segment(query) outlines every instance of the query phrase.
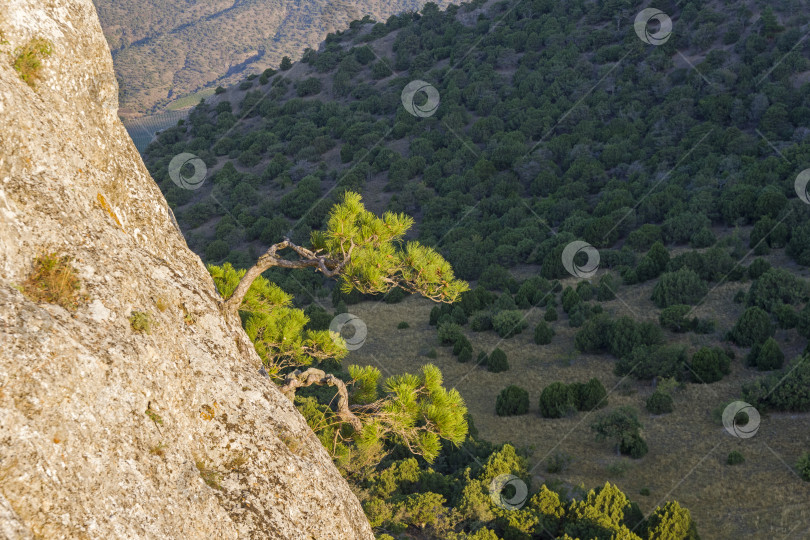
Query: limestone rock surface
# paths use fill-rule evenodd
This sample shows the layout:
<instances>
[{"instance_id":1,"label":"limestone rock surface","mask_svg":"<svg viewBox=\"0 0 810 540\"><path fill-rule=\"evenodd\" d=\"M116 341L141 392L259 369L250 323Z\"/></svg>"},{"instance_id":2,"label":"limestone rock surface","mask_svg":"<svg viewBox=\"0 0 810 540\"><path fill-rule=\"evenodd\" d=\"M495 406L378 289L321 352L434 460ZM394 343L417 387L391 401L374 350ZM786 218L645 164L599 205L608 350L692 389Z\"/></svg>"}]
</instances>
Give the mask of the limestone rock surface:
<instances>
[{"instance_id":1,"label":"limestone rock surface","mask_svg":"<svg viewBox=\"0 0 810 540\"><path fill-rule=\"evenodd\" d=\"M91 0L0 0L0 538L201 538L373 539L373 534L357 500L302 417L273 384L259 373L260 361L240 325L222 316L215 287L200 259L188 249L161 194L116 115L117 91L109 50ZM33 301L20 292L36 257L49 252L71 257L87 299L75 310ZM53 52L43 60L35 88L25 83L13 65L20 51L33 40L49 41ZM148 313L155 322L150 333L134 331L128 319L133 311Z\"/></svg>"}]
</instances>

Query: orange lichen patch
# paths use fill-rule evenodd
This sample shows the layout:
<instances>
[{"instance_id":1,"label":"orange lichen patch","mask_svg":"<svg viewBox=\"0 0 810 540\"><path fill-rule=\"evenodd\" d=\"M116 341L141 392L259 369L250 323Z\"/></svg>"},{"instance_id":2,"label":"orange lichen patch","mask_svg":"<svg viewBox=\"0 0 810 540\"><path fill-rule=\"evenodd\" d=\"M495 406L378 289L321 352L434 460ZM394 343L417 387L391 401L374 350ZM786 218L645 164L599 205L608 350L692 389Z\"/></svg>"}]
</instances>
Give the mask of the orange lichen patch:
<instances>
[{"instance_id":1,"label":"orange lichen patch","mask_svg":"<svg viewBox=\"0 0 810 540\"><path fill-rule=\"evenodd\" d=\"M124 229L120 221L112 208L103 195L99 192L97 196L97 201L100 207L107 212L114 221L120 229L124 230Z\"/></svg>"},{"instance_id":2,"label":"orange lichen patch","mask_svg":"<svg viewBox=\"0 0 810 540\"><path fill-rule=\"evenodd\" d=\"M201 407L204 410L200 413L200 417L204 419L209 421L213 419L216 414L216 410L219 404L215 401L212 406L205 404Z\"/></svg>"}]
</instances>

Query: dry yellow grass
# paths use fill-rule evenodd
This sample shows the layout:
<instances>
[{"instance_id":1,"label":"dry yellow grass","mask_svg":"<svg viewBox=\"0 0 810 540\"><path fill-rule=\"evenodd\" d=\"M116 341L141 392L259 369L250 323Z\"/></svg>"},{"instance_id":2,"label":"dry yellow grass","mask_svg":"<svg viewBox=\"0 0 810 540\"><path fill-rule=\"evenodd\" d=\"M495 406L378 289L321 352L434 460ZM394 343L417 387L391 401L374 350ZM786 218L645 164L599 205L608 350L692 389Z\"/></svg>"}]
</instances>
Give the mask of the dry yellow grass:
<instances>
[{"instance_id":1,"label":"dry yellow grass","mask_svg":"<svg viewBox=\"0 0 810 540\"><path fill-rule=\"evenodd\" d=\"M71 257L50 253L39 256L34 260L32 272L23 284L21 290L28 298L36 302L43 302L57 304L68 310L75 310L87 299L80 293L81 283L72 265Z\"/></svg>"},{"instance_id":2,"label":"dry yellow grass","mask_svg":"<svg viewBox=\"0 0 810 540\"><path fill-rule=\"evenodd\" d=\"M648 513L664 500L678 500L692 511L703 539L752 538L807 538L810 533L810 483L800 481L792 468L799 455L810 448L810 414L775 414L763 417L759 433L750 440L732 438L712 416L712 410L740 396L740 384L762 375L743 366L740 350L732 364L732 374L714 385L690 385L674 393L675 413L652 417L643 406L653 389L649 383L620 379L613 374L614 359L607 355L581 355L574 350L573 339L576 329L569 328L564 313L553 325L557 334L549 346L537 346L532 339L534 325L543 317L541 308L528 314L529 328L516 337L503 341L493 332L467 334L474 347L474 359L479 349L489 351L497 345L509 355L510 371L494 374L471 363L458 363L448 347L439 346L435 328L428 325L429 312L434 303L414 296L394 305L366 302L349 308L369 326L365 346L351 353L344 362L378 366L386 376L415 370L429 361L441 368L447 386L457 388L464 397L481 437L494 442L510 442L518 447L529 448L535 487L545 479L559 478L573 485L598 486L609 480L616 483ZM539 394L548 383L584 381L597 376L610 392L608 409L628 404L638 409L650 451L642 460L626 460L631 466L623 476L611 475L608 467L619 460L608 443L597 443L589 427L594 416L581 413L566 419L544 419L538 415ZM692 352L702 345L715 344L741 313L743 307L731 301L735 293L748 284L732 283L722 285L708 295L706 304L695 311L697 316L718 319L718 333L710 336L666 334L669 341L684 343ZM640 320L657 320L659 312L649 299L652 283L620 289L620 299L602 304L614 316L629 315ZM505 418L495 416L496 394L511 383L530 391L530 414ZM558 450L573 457L569 469L558 475L546 474L543 460ZM801 350L802 339L781 332L778 336L790 358ZM733 450L741 451L746 461L738 466L726 466L726 456ZM435 347L439 356L431 360L423 354ZM400 320L410 323L409 329L396 329ZM643 487L650 490L650 496L639 495Z\"/></svg>"}]
</instances>

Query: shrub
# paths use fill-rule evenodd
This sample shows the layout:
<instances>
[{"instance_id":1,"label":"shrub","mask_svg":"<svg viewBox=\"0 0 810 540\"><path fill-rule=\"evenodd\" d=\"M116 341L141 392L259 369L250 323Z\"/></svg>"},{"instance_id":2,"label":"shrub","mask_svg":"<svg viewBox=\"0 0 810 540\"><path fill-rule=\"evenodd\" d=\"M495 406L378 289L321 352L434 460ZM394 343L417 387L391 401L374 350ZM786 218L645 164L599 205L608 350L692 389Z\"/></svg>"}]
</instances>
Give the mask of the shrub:
<instances>
[{"instance_id":1,"label":"shrub","mask_svg":"<svg viewBox=\"0 0 810 540\"><path fill-rule=\"evenodd\" d=\"M460 351L457 357L458 362L462 363L466 363L472 359L472 349L470 345L470 347L464 346Z\"/></svg>"},{"instance_id":2,"label":"shrub","mask_svg":"<svg viewBox=\"0 0 810 540\"><path fill-rule=\"evenodd\" d=\"M630 435L623 439L620 445L620 451L621 453L629 456L634 459L639 459L648 453L648 445L638 432L634 434Z\"/></svg>"},{"instance_id":3,"label":"shrub","mask_svg":"<svg viewBox=\"0 0 810 540\"><path fill-rule=\"evenodd\" d=\"M743 399L761 411L769 410L789 412L810 412L810 358L803 356L795 359L792 364L787 366L782 370L768 375L755 381L743 385Z\"/></svg>"},{"instance_id":4,"label":"shrub","mask_svg":"<svg viewBox=\"0 0 810 540\"><path fill-rule=\"evenodd\" d=\"M539 402L540 414L546 418L560 418L568 415L576 410L576 404L574 394L571 387L561 382L556 382L549 385L542 391Z\"/></svg>"},{"instance_id":5,"label":"shrub","mask_svg":"<svg viewBox=\"0 0 810 540\"><path fill-rule=\"evenodd\" d=\"M505 371L509 369L509 366L506 354L500 348L495 348L486 359L487 367L490 372L496 373Z\"/></svg>"},{"instance_id":6,"label":"shrub","mask_svg":"<svg viewBox=\"0 0 810 540\"><path fill-rule=\"evenodd\" d=\"M652 300L658 307L663 308L679 304L695 304L704 298L708 291L707 284L692 270L687 268L683 268L674 272L670 272L663 274L653 289Z\"/></svg>"},{"instance_id":7,"label":"shrub","mask_svg":"<svg viewBox=\"0 0 810 540\"><path fill-rule=\"evenodd\" d=\"M225 88L221 87L223 86L217 86L215 90L215 94L218 95L226 92Z\"/></svg>"},{"instance_id":8,"label":"shrub","mask_svg":"<svg viewBox=\"0 0 810 540\"><path fill-rule=\"evenodd\" d=\"M292 67L292 63L291 59L287 56L284 56L281 61L280 66L280 70L284 71L288 70Z\"/></svg>"},{"instance_id":9,"label":"shrub","mask_svg":"<svg viewBox=\"0 0 810 540\"><path fill-rule=\"evenodd\" d=\"M558 316L557 312L555 308L550 306L546 310L545 314L544 315L544 320L548 322L550 322L558 320Z\"/></svg>"},{"instance_id":10,"label":"shrub","mask_svg":"<svg viewBox=\"0 0 810 540\"><path fill-rule=\"evenodd\" d=\"M460 354L461 350L465 348L472 349L472 346L468 339L463 335L459 335L453 343L453 354L456 355Z\"/></svg>"},{"instance_id":11,"label":"shrub","mask_svg":"<svg viewBox=\"0 0 810 540\"><path fill-rule=\"evenodd\" d=\"M539 345L546 345L550 343L552 338L555 334L554 330L545 322L541 321L536 327L534 333L534 342Z\"/></svg>"},{"instance_id":12,"label":"shrub","mask_svg":"<svg viewBox=\"0 0 810 540\"><path fill-rule=\"evenodd\" d=\"M571 385L574 396L576 409L580 411L590 411L604 407L607 403L607 391L598 379L593 378L586 383L575 383Z\"/></svg>"},{"instance_id":13,"label":"shrub","mask_svg":"<svg viewBox=\"0 0 810 540\"><path fill-rule=\"evenodd\" d=\"M731 331L729 336L732 341L741 346L748 347L758 343L762 343L772 336L774 332L769 315L761 307L749 307L741 316L735 324Z\"/></svg>"},{"instance_id":14,"label":"shrub","mask_svg":"<svg viewBox=\"0 0 810 540\"><path fill-rule=\"evenodd\" d=\"M754 280L758 279L761 275L771 268L770 263L766 260L760 257L754 260L747 268L747 272L750 279Z\"/></svg>"},{"instance_id":15,"label":"shrub","mask_svg":"<svg viewBox=\"0 0 810 540\"><path fill-rule=\"evenodd\" d=\"M407 329L410 327L409 323L405 321L398 322L397 329Z\"/></svg>"},{"instance_id":16,"label":"shrub","mask_svg":"<svg viewBox=\"0 0 810 540\"><path fill-rule=\"evenodd\" d=\"M804 481L810 482L810 452L804 452L800 457L797 462L796 466L800 476Z\"/></svg>"},{"instance_id":17,"label":"shrub","mask_svg":"<svg viewBox=\"0 0 810 540\"><path fill-rule=\"evenodd\" d=\"M590 427L596 434L597 440L610 440L615 444L618 452L629 455L637 460L647 453L647 445L640 435L641 424L634 408L627 406L622 406L608 413L601 414Z\"/></svg>"},{"instance_id":18,"label":"shrub","mask_svg":"<svg viewBox=\"0 0 810 540\"><path fill-rule=\"evenodd\" d=\"M730 359L722 349L718 348L703 347L693 355L690 365L694 381L700 383L712 383L721 380L723 376L730 373Z\"/></svg>"},{"instance_id":19,"label":"shrub","mask_svg":"<svg viewBox=\"0 0 810 540\"><path fill-rule=\"evenodd\" d=\"M448 345L455 344L460 339L464 337L462 328L456 324L450 322L438 325L438 336L439 340L442 345Z\"/></svg>"},{"instance_id":20,"label":"shrub","mask_svg":"<svg viewBox=\"0 0 810 540\"><path fill-rule=\"evenodd\" d=\"M659 343L663 341L661 328L653 323L639 323L628 317L621 317L614 322L610 328L608 334L608 350L615 356L619 358L625 357L635 348L642 345L655 344Z\"/></svg>"},{"instance_id":21,"label":"shrub","mask_svg":"<svg viewBox=\"0 0 810 540\"><path fill-rule=\"evenodd\" d=\"M496 403L496 414L499 416L510 416L521 415L527 413L529 408L529 399L528 392L524 389L514 385L510 385L502 391L497 398Z\"/></svg>"},{"instance_id":22,"label":"shrub","mask_svg":"<svg viewBox=\"0 0 810 540\"><path fill-rule=\"evenodd\" d=\"M743 455L738 451L733 451L728 454L726 462L729 465L735 465L743 463L745 461Z\"/></svg>"},{"instance_id":23,"label":"shrub","mask_svg":"<svg viewBox=\"0 0 810 540\"><path fill-rule=\"evenodd\" d=\"M777 342L771 337L761 344L755 343L746 359L748 365L756 367L759 371L768 371L782 368L784 361L784 354L779 347Z\"/></svg>"},{"instance_id":24,"label":"shrub","mask_svg":"<svg viewBox=\"0 0 810 540\"><path fill-rule=\"evenodd\" d=\"M493 317L492 322L493 328L501 338L509 338L522 332L528 325L522 312L516 310L500 311Z\"/></svg>"},{"instance_id":25,"label":"shrub","mask_svg":"<svg viewBox=\"0 0 810 540\"><path fill-rule=\"evenodd\" d=\"M451 321L462 326L468 323L468 318L464 310L461 306L457 305L453 307L451 314Z\"/></svg>"},{"instance_id":26,"label":"shrub","mask_svg":"<svg viewBox=\"0 0 810 540\"><path fill-rule=\"evenodd\" d=\"M799 314L792 306L782 303L777 303L772 308L772 313L776 320L778 327L784 329L790 329L797 327L799 320Z\"/></svg>"},{"instance_id":27,"label":"shrub","mask_svg":"<svg viewBox=\"0 0 810 540\"><path fill-rule=\"evenodd\" d=\"M557 451L546 459L546 471L549 473L560 473L567 470L571 462L571 457L566 452Z\"/></svg>"},{"instance_id":28,"label":"shrub","mask_svg":"<svg viewBox=\"0 0 810 540\"><path fill-rule=\"evenodd\" d=\"M489 330L493 327L491 314L481 312L483 313L478 313L472 316L470 320L470 327L472 331L476 332L480 332Z\"/></svg>"},{"instance_id":29,"label":"shrub","mask_svg":"<svg viewBox=\"0 0 810 540\"><path fill-rule=\"evenodd\" d=\"M434 348L432 348L424 355L428 358L434 359L438 357L437 350Z\"/></svg>"},{"instance_id":30,"label":"shrub","mask_svg":"<svg viewBox=\"0 0 810 540\"><path fill-rule=\"evenodd\" d=\"M678 333L686 332L693 329L696 325L697 318L688 319L686 317L692 309L689 305L677 304L666 308L662 311L659 317L659 322L662 327L671 331Z\"/></svg>"},{"instance_id":31,"label":"shrub","mask_svg":"<svg viewBox=\"0 0 810 540\"><path fill-rule=\"evenodd\" d=\"M447 304L443 304L442 306L434 306L431 310L429 316L429 325L433 326L437 325L439 319L442 314L442 307Z\"/></svg>"},{"instance_id":32,"label":"shrub","mask_svg":"<svg viewBox=\"0 0 810 540\"><path fill-rule=\"evenodd\" d=\"M298 97L303 97L308 96L315 95L321 92L322 88L322 84L320 79L313 77L302 80L296 85L296 90Z\"/></svg>"},{"instance_id":33,"label":"shrub","mask_svg":"<svg viewBox=\"0 0 810 540\"><path fill-rule=\"evenodd\" d=\"M561 297L562 299L562 305L564 313L569 313L573 307L582 301L581 297L579 295L576 290L569 286L564 289Z\"/></svg>"},{"instance_id":34,"label":"shrub","mask_svg":"<svg viewBox=\"0 0 810 540\"><path fill-rule=\"evenodd\" d=\"M687 359L686 347L676 344L663 346L638 346L628 355L619 359L616 363L614 373L619 376L631 375L639 380L650 380L657 377L673 377L680 380L683 376L684 365Z\"/></svg>"},{"instance_id":35,"label":"shrub","mask_svg":"<svg viewBox=\"0 0 810 540\"><path fill-rule=\"evenodd\" d=\"M32 271L22 286L22 293L34 302L44 302L58 305L70 311L77 309L87 299L80 294L81 283L72 265L72 259L68 256L61 256L54 253L49 253L35 258Z\"/></svg>"},{"instance_id":36,"label":"shrub","mask_svg":"<svg viewBox=\"0 0 810 540\"><path fill-rule=\"evenodd\" d=\"M645 407L653 414L658 415L673 412L673 401L670 395L657 389L646 401Z\"/></svg>"},{"instance_id":37,"label":"shrub","mask_svg":"<svg viewBox=\"0 0 810 540\"><path fill-rule=\"evenodd\" d=\"M746 296L746 305L750 307L754 306L759 307L770 312L772 308L776 303L794 304L806 301L808 296L808 286L806 282L792 273L784 269L771 268L763 273L751 286Z\"/></svg>"}]
</instances>

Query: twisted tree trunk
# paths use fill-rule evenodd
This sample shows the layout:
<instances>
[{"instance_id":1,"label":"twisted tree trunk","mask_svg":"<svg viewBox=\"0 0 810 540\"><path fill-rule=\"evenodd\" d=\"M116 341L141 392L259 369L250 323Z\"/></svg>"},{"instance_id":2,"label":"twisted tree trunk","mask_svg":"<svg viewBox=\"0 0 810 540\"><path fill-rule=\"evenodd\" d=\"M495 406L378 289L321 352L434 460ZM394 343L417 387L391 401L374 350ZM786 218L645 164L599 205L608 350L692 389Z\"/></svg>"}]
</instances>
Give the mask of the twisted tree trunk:
<instances>
[{"instance_id":1,"label":"twisted tree trunk","mask_svg":"<svg viewBox=\"0 0 810 540\"><path fill-rule=\"evenodd\" d=\"M344 382L332 374L327 374L323 371L315 368L308 368L306 371L296 370L285 377L285 379L279 389L292 401L298 388L307 387L312 385L333 386L337 388L338 394L337 413L340 419L352 425L353 428L358 431L362 428L362 424L358 417L352 413L349 407L348 391Z\"/></svg>"},{"instance_id":2,"label":"twisted tree trunk","mask_svg":"<svg viewBox=\"0 0 810 540\"><path fill-rule=\"evenodd\" d=\"M328 277L333 277L339 274L350 260L352 248L341 260L331 258L292 243L288 238L281 242L273 245L259 258L254 266L248 269L231 296L222 302L226 312L236 315L247 292L254 281L265 271L272 267L278 267L294 269L314 267ZM297 260L289 260L278 256L277 252L288 247L296 252L301 258Z\"/></svg>"}]
</instances>

